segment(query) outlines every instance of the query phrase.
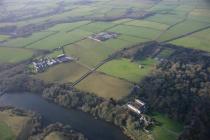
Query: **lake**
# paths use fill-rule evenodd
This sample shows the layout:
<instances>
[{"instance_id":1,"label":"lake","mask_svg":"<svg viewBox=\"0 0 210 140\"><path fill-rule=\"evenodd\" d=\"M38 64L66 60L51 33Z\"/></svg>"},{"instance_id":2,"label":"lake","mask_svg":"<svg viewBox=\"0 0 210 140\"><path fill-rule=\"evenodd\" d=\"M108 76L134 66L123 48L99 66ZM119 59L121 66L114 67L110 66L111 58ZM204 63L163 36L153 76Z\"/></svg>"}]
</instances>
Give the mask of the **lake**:
<instances>
[{"instance_id":1,"label":"lake","mask_svg":"<svg viewBox=\"0 0 210 140\"><path fill-rule=\"evenodd\" d=\"M21 109L33 111L38 113L42 115L43 119L43 125L46 126L52 123L60 122L61 123L72 126L72 128L82 133L90 140L128 140L128 137L125 136L119 128L111 124L101 120L97 120L87 113L82 112L77 110L69 109L68 110L64 108L53 103L51 103L41 97L41 96L33 94L28 93L24 93L18 94L19 93L11 94L6 94L0 97L0 106L13 106Z\"/></svg>"}]
</instances>

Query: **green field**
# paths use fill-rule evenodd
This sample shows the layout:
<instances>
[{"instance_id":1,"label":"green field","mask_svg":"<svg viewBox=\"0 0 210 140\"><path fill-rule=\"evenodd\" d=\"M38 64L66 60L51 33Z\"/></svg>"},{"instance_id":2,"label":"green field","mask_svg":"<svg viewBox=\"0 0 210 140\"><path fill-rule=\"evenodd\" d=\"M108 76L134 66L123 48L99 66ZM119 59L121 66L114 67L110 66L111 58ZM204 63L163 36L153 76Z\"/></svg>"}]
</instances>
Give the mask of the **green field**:
<instances>
[{"instance_id":1,"label":"green field","mask_svg":"<svg viewBox=\"0 0 210 140\"><path fill-rule=\"evenodd\" d=\"M147 64L143 66L145 67L140 69L139 64L132 62L128 59L120 59L118 60L113 60L107 63L101 67L100 66L99 71L103 72L109 75L125 79L129 81L136 82L138 83L140 80L150 73L152 69L155 62L154 62L150 60L145 60L138 63Z\"/></svg>"},{"instance_id":2,"label":"green field","mask_svg":"<svg viewBox=\"0 0 210 140\"><path fill-rule=\"evenodd\" d=\"M156 15L146 18L146 20L147 20L155 22L164 24L171 25L175 24L183 20L185 18L183 17L178 15L170 14L154 14Z\"/></svg>"},{"instance_id":3,"label":"green field","mask_svg":"<svg viewBox=\"0 0 210 140\"><path fill-rule=\"evenodd\" d=\"M110 55L117 51L122 50L120 49L131 47L131 46L141 42L145 42L145 39L137 39L133 41L127 41L120 38L118 39L112 39L102 42L98 42L90 39L86 39L65 47L65 52L69 55L71 55L75 57L78 57L80 62L89 66L92 67L96 65L100 62L107 58ZM129 39L126 35L125 38Z\"/></svg>"},{"instance_id":4,"label":"green field","mask_svg":"<svg viewBox=\"0 0 210 140\"><path fill-rule=\"evenodd\" d=\"M77 22L69 23L59 24L48 29L48 31L60 31L64 32L73 30L79 28L81 26L85 26L91 22L89 21L79 21L81 22Z\"/></svg>"},{"instance_id":5,"label":"green field","mask_svg":"<svg viewBox=\"0 0 210 140\"><path fill-rule=\"evenodd\" d=\"M116 25L111 22L93 22L89 24L84 26L80 27L80 29L90 32L97 33L104 31L109 28L115 26L113 25Z\"/></svg>"},{"instance_id":6,"label":"green field","mask_svg":"<svg viewBox=\"0 0 210 140\"><path fill-rule=\"evenodd\" d=\"M135 20L125 23L125 25L137 26L150 28L158 30L164 30L168 28L170 26L165 24L149 21L145 20Z\"/></svg>"},{"instance_id":7,"label":"green field","mask_svg":"<svg viewBox=\"0 0 210 140\"><path fill-rule=\"evenodd\" d=\"M178 24L175 26L166 31L166 32L159 37L160 42L161 41L164 41L172 39L186 34L197 30L208 26L208 24L203 22L199 22L192 20L187 20L183 22L179 24Z\"/></svg>"},{"instance_id":8,"label":"green field","mask_svg":"<svg viewBox=\"0 0 210 140\"><path fill-rule=\"evenodd\" d=\"M54 34L53 32L37 32L39 33L35 33L29 36L25 37L17 38L8 40L4 45L6 46L13 47L27 47L27 46L32 44L43 39L44 38L48 37Z\"/></svg>"},{"instance_id":9,"label":"green field","mask_svg":"<svg viewBox=\"0 0 210 140\"><path fill-rule=\"evenodd\" d=\"M10 37L6 35L0 35L0 41L4 41L8 39Z\"/></svg>"},{"instance_id":10,"label":"green field","mask_svg":"<svg viewBox=\"0 0 210 140\"><path fill-rule=\"evenodd\" d=\"M65 48L66 53L73 56L78 57L80 62L87 65L91 67L95 66L97 64L108 57L113 52L112 49L108 48L109 47L104 47L101 42L98 42L88 39L81 41L73 45L67 46Z\"/></svg>"},{"instance_id":11,"label":"green field","mask_svg":"<svg viewBox=\"0 0 210 140\"><path fill-rule=\"evenodd\" d=\"M43 140L68 140L70 139L66 136L64 136L66 135L61 132L55 131L56 132L52 132L46 136L45 137Z\"/></svg>"},{"instance_id":12,"label":"green field","mask_svg":"<svg viewBox=\"0 0 210 140\"><path fill-rule=\"evenodd\" d=\"M158 55L157 57L160 58L167 58L175 51L172 49L168 48L164 48Z\"/></svg>"},{"instance_id":13,"label":"green field","mask_svg":"<svg viewBox=\"0 0 210 140\"><path fill-rule=\"evenodd\" d=\"M15 140L15 137L12 131L7 125L6 123L2 122L0 122L0 140Z\"/></svg>"},{"instance_id":14,"label":"green field","mask_svg":"<svg viewBox=\"0 0 210 140\"><path fill-rule=\"evenodd\" d=\"M152 136L153 136L155 140L177 140L177 139L179 135L182 131L183 129L183 125L178 123L179 122L174 121L163 115L157 113L153 116L152 116L155 120L159 122L160 124L159 126L155 126L155 127L152 131Z\"/></svg>"},{"instance_id":15,"label":"green field","mask_svg":"<svg viewBox=\"0 0 210 140\"><path fill-rule=\"evenodd\" d=\"M4 47L0 47L0 63L15 63L23 61L32 57L33 53L32 51L26 49L18 48L12 48Z\"/></svg>"},{"instance_id":16,"label":"green field","mask_svg":"<svg viewBox=\"0 0 210 140\"><path fill-rule=\"evenodd\" d=\"M73 62L69 63L63 64L59 64L48 69L46 72L40 73L34 76L36 78L43 80L47 82L54 82L67 83L74 82L84 75L84 74L88 72L88 69L85 67L77 63Z\"/></svg>"},{"instance_id":17,"label":"green field","mask_svg":"<svg viewBox=\"0 0 210 140\"><path fill-rule=\"evenodd\" d=\"M1 109L0 114L0 140L13 140L17 139L17 138L22 132L25 128L32 128L32 122L31 124L32 118L32 116L28 115L27 114L23 116L16 114L11 110L6 110L2 111Z\"/></svg>"},{"instance_id":18,"label":"green field","mask_svg":"<svg viewBox=\"0 0 210 140\"><path fill-rule=\"evenodd\" d=\"M144 27L129 26L127 25L121 25L117 26L109 30L111 31L119 33L126 35L137 37L142 38L150 39L152 40L156 38L161 32L162 31L157 30Z\"/></svg>"},{"instance_id":19,"label":"green field","mask_svg":"<svg viewBox=\"0 0 210 140\"><path fill-rule=\"evenodd\" d=\"M76 30L72 31L67 33L68 32L60 32L54 35L40 41L31 45L27 46L27 48L39 49L44 50L51 50L67 44L69 44L82 39L92 34L92 33L81 30Z\"/></svg>"},{"instance_id":20,"label":"green field","mask_svg":"<svg viewBox=\"0 0 210 140\"><path fill-rule=\"evenodd\" d=\"M118 79L113 77L98 73L94 73L90 75L85 79L79 83L76 87L77 88L80 90L96 94L98 96L105 98L113 98L117 100L121 99L129 94L131 90L133 85L123 80Z\"/></svg>"},{"instance_id":21,"label":"green field","mask_svg":"<svg viewBox=\"0 0 210 140\"><path fill-rule=\"evenodd\" d=\"M206 29L208 30L201 31L193 34L189 36L184 37L170 42L171 43L175 45L181 46L189 48L201 50L210 52L210 29Z\"/></svg>"}]
</instances>

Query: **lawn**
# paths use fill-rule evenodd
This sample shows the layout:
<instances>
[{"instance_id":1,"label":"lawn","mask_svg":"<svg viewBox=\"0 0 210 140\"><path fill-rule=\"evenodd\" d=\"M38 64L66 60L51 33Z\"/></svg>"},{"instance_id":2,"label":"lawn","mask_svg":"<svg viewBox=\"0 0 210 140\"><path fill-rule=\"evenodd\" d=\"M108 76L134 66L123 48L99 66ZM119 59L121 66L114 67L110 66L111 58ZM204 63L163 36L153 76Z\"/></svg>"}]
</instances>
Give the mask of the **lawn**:
<instances>
[{"instance_id":1,"label":"lawn","mask_svg":"<svg viewBox=\"0 0 210 140\"><path fill-rule=\"evenodd\" d=\"M8 40L4 45L6 46L13 47L25 47L32 44L42 40L43 39L53 35L55 33L51 32L38 32L26 37L22 37Z\"/></svg>"},{"instance_id":2,"label":"lawn","mask_svg":"<svg viewBox=\"0 0 210 140\"><path fill-rule=\"evenodd\" d=\"M158 30L164 30L168 28L169 26L169 25L156 22L149 21L145 20L135 20L125 23L125 25L137 26L150 28Z\"/></svg>"},{"instance_id":3,"label":"lawn","mask_svg":"<svg viewBox=\"0 0 210 140\"><path fill-rule=\"evenodd\" d=\"M86 73L88 72L88 69L85 67L77 63L73 62L69 63L63 64L61 64L54 66L48 69L46 72L35 75L34 77L45 81L48 82L57 82L66 83L73 82L77 80L81 77Z\"/></svg>"},{"instance_id":4,"label":"lawn","mask_svg":"<svg viewBox=\"0 0 210 140\"><path fill-rule=\"evenodd\" d=\"M155 126L152 131L152 136L153 136L155 140L177 140L177 139L179 135L182 131L183 129L183 125L179 123L168 118L168 117L161 114L156 113L156 114L153 115L155 116L152 116L155 120L159 122L160 124L159 126Z\"/></svg>"},{"instance_id":5,"label":"lawn","mask_svg":"<svg viewBox=\"0 0 210 140\"><path fill-rule=\"evenodd\" d=\"M0 140L15 140L15 137L12 131L7 125L6 123L2 122L0 122Z\"/></svg>"},{"instance_id":6,"label":"lawn","mask_svg":"<svg viewBox=\"0 0 210 140\"><path fill-rule=\"evenodd\" d=\"M172 44L185 47L190 48L206 51L210 52L210 29L206 29L208 30L201 31L193 34L189 36L178 39L170 42Z\"/></svg>"},{"instance_id":7,"label":"lawn","mask_svg":"<svg viewBox=\"0 0 210 140\"><path fill-rule=\"evenodd\" d=\"M116 32L119 33L126 35L137 37L144 38L152 40L156 38L161 32L161 31L148 28L144 27L139 27L124 25L120 25L118 26L117 26L109 30L110 31Z\"/></svg>"},{"instance_id":8,"label":"lawn","mask_svg":"<svg viewBox=\"0 0 210 140\"><path fill-rule=\"evenodd\" d=\"M152 69L154 64L155 64L155 60L154 62L150 60L145 60L138 63L145 64L147 65L144 65L144 68L140 68L139 65L139 64L132 62L128 59L119 59L117 60L113 60L107 63L101 67L100 66L99 71L103 72L109 75L117 77L128 80L129 81L138 83L140 80L150 73ZM152 62L149 62L150 61Z\"/></svg>"},{"instance_id":9,"label":"lawn","mask_svg":"<svg viewBox=\"0 0 210 140\"><path fill-rule=\"evenodd\" d=\"M0 47L0 63L17 63L23 61L32 57L33 53L31 50L24 49L20 48L12 48L4 47Z\"/></svg>"},{"instance_id":10,"label":"lawn","mask_svg":"<svg viewBox=\"0 0 210 140\"><path fill-rule=\"evenodd\" d=\"M133 86L133 85L123 80L102 74L98 73L94 73L90 75L85 79L79 83L76 87L77 88L80 90L96 94L98 96L105 98L113 98L117 100L122 99L122 98L128 96L130 92Z\"/></svg>"},{"instance_id":11,"label":"lawn","mask_svg":"<svg viewBox=\"0 0 210 140\"><path fill-rule=\"evenodd\" d=\"M31 45L27 46L27 48L39 49L48 50L52 50L56 48L60 48L59 47L64 45L69 44L82 39L92 34L92 33L80 30L76 30L72 31L67 33L68 32L60 32L54 35L40 41Z\"/></svg>"}]
</instances>

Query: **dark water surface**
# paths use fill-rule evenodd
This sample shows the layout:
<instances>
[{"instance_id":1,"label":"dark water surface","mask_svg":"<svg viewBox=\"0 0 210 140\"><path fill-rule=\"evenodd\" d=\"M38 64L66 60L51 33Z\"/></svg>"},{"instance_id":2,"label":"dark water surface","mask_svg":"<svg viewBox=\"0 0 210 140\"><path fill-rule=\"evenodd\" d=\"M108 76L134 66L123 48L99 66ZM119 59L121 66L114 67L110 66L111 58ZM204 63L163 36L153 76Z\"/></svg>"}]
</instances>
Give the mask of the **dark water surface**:
<instances>
[{"instance_id":1,"label":"dark water surface","mask_svg":"<svg viewBox=\"0 0 210 140\"><path fill-rule=\"evenodd\" d=\"M79 131L85 135L89 140L128 140L128 139L121 131L121 130L114 126L110 124L100 120L95 120L93 117L86 113L80 112L82 111L72 110L68 110L55 104L51 103L50 103L45 100L40 96L32 94L27 93L29 94L23 93L25 94L6 94L1 97L0 98L0 106L7 106L9 105L27 110L29 110L40 113L43 117L44 126L45 125L47 125L51 123L60 122L67 125L71 125L75 130Z\"/></svg>"}]
</instances>

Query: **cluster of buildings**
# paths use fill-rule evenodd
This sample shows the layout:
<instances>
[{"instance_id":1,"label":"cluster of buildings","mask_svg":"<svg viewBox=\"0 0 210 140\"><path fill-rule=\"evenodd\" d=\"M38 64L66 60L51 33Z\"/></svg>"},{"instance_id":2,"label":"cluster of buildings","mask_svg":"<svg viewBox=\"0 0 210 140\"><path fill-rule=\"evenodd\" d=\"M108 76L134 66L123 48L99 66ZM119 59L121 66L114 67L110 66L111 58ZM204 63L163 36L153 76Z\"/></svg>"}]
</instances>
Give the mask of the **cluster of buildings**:
<instances>
[{"instance_id":1,"label":"cluster of buildings","mask_svg":"<svg viewBox=\"0 0 210 140\"><path fill-rule=\"evenodd\" d=\"M127 108L131 111L138 115L141 115L144 111L145 113L146 108L145 103L142 101L138 99L136 99L132 102L130 102L127 104Z\"/></svg>"},{"instance_id":2,"label":"cluster of buildings","mask_svg":"<svg viewBox=\"0 0 210 140\"><path fill-rule=\"evenodd\" d=\"M36 72L36 73L45 71L46 69L54 65L61 63L69 62L75 60L73 57L67 56L64 54L60 54L62 55L59 55L55 58L46 57L42 58L39 59L34 61L35 62L32 62L34 72Z\"/></svg>"},{"instance_id":3,"label":"cluster of buildings","mask_svg":"<svg viewBox=\"0 0 210 140\"><path fill-rule=\"evenodd\" d=\"M99 42L108 40L114 38L115 38L120 34L113 32L100 32L102 33L95 34L89 37L91 39Z\"/></svg>"}]
</instances>

